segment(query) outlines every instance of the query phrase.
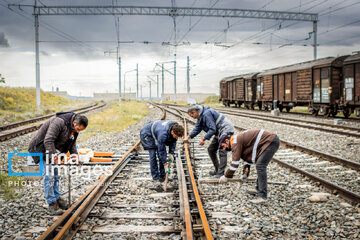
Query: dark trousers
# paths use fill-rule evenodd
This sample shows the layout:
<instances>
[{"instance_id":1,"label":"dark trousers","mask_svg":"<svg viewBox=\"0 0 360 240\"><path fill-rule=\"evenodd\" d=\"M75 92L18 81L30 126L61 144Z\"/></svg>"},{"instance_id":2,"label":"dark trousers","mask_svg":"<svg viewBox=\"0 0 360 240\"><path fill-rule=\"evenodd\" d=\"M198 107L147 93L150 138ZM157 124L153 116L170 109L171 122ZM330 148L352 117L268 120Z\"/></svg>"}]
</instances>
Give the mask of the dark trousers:
<instances>
[{"instance_id":1,"label":"dark trousers","mask_svg":"<svg viewBox=\"0 0 360 240\"><path fill-rule=\"evenodd\" d=\"M256 189L258 192L258 196L263 198L267 198L267 167L269 163L278 149L279 149L280 143L278 136L276 136L272 142L264 151L258 158L256 162L257 176L258 174L257 181Z\"/></svg>"},{"instance_id":2,"label":"dark trousers","mask_svg":"<svg viewBox=\"0 0 360 240\"><path fill-rule=\"evenodd\" d=\"M158 161L158 156L157 158L158 152L158 150L156 149L149 149L150 167L152 178L154 180L159 180L160 177L165 177L165 172L164 165Z\"/></svg>"},{"instance_id":3,"label":"dark trousers","mask_svg":"<svg viewBox=\"0 0 360 240\"><path fill-rule=\"evenodd\" d=\"M219 148L218 138L214 136L208 148L208 153L212 161L216 171L218 175L224 175L224 172L227 165L227 151L220 149ZM219 152L220 164L219 163L217 155L217 152Z\"/></svg>"},{"instance_id":4,"label":"dark trousers","mask_svg":"<svg viewBox=\"0 0 360 240\"><path fill-rule=\"evenodd\" d=\"M165 172L164 165L158 161L158 149L154 139L152 136L149 136L141 132L140 137L141 143L144 149L149 151L150 167L152 178L154 180L159 180L160 177L165 177Z\"/></svg>"}]
</instances>

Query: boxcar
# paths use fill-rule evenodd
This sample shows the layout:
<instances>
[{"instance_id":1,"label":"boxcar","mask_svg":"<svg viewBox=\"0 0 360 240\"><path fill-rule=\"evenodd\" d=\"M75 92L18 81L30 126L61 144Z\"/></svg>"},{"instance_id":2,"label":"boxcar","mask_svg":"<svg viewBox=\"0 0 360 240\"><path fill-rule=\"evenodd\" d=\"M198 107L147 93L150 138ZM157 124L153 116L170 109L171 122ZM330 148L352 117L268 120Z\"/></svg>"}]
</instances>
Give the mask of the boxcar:
<instances>
[{"instance_id":1,"label":"boxcar","mask_svg":"<svg viewBox=\"0 0 360 240\"><path fill-rule=\"evenodd\" d=\"M234 76L230 76L232 77L227 77L222 79L220 82L220 96L219 101L220 101L226 106L230 106L230 104L234 103L232 95L232 89L231 80L234 79Z\"/></svg>"},{"instance_id":2,"label":"boxcar","mask_svg":"<svg viewBox=\"0 0 360 240\"><path fill-rule=\"evenodd\" d=\"M341 96L342 72L342 66L344 59L348 56L331 57L287 66L268 70L257 75L257 100L259 107L264 106L265 109L272 109L277 106L281 112L285 107L287 111L296 106L308 106L310 111L315 115L320 111L327 115L336 115L338 110L339 100Z\"/></svg>"},{"instance_id":3,"label":"boxcar","mask_svg":"<svg viewBox=\"0 0 360 240\"><path fill-rule=\"evenodd\" d=\"M257 73L253 73L251 74L234 76L225 78L220 81L220 101L222 101L225 106L229 106L233 104L236 106L240 106L243 104L248 108L254 108L254 104L256 99L256 77Z\"/></svg>"},{"instance_id":4,"label":"boxcar","mask_svg":"<svg viewBox=\"0 0 360 240\"><path fill-rule=\"evenodd\" d=\"M343 69L343 81L341 103L342 103L340 107L343 112L344 116L347 117L356 110L356 116L360 116L360 53L348 57L344 60Z\"/></svg>"}]
</instances>

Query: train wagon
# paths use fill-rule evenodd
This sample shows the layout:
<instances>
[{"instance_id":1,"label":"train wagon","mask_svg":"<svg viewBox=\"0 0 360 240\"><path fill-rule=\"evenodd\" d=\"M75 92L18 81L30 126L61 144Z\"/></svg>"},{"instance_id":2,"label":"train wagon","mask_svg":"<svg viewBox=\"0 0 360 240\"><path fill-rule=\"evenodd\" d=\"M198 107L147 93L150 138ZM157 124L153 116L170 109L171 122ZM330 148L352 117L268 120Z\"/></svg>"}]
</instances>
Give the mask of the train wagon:
<instances>
[{"instance_id":1,"label":"train wagon","mask_svg":"<svg viewBox=\"0 0 360 240\"><path fill-rule=\"evenodd\" d=\"M220 81L220 101L222 101L225 106L230 106L232 103L236 106L241 106L243 103L246 108L254 108L254 104L256 99L256 79L257 73L253 73L245 75L239 75L225 78Z\"/></svg>"},{"instance_id":2,"label":"train wagon","mask_svg":"<svg viewBox=\"0 0 360 240\"><path fill-rule=\"evenodd\" d=\"M360 52L356 54L348 57L344 60L343 69L343 75L342 98L342 104L341 108L345 117L348 117L352 113L356 111L356 116L360 117Z\"/></svg>"},{"instance_id":3,"label":"train wagon","mask_svg":"<svg viewBox=\"0 0 360 240\"><path fill-rule=\"evenodd\" d=\"M260 108L263 106L266 110L276 107L281 111L285 108L288 112L295 106L307 106L314 116L321 112L327 116L336 115L339 108L341 94L342 78L342 69L343 61L347 56L330 57L268 70L257 75L257 102Z\"/></svg>"},{"instance_id":4,"label":"train wagon","mask_svg":"<svg viewBox=\"0 0 360 240\"><path fill-rule=\"evenodd\" d=\"M228 100L227 88L226 79L222 79L220 82L220 96L219 101L221 101L226 107L227 105L227 103L229 99Z\"/></svg>"}]
</instances>

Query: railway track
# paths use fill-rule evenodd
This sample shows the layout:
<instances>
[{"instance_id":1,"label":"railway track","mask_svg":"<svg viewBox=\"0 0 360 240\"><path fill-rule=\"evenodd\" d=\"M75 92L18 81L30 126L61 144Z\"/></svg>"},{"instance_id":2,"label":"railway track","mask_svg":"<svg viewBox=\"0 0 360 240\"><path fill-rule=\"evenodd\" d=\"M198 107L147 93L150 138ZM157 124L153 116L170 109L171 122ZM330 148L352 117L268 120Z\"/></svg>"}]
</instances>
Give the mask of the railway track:
<instances>
[{"instance_id":1,"label":"railway track","mask_svg":"<svg viewBox=\"0 0 360 240\"><path fill-rule=\"evenodd\" d=\"M28 126L30 125L29 124L37 122L43 121L52 117L55 114L49 114L51 115L40 116L42 117L35 118L20 122L18 122L0 127L0 142L6 141L10 139L14 138L18 136L24 135L37 130L42 126L43 122L33 125ZM86 107L84 107L77 109L71 110L73 111L79 114L80 114L95 110L106 106L106 104L100 104L100 105L96 103Z\"/></svg>"},{"instance_id":2,"label":"railway track","mask_svg":"<svg viewBox=\"0 0 360 240\"><path fill-rule=\"evenodd\" d=\"M330 116L328 117L324 115L314 115L310 113L294 112L292 112L282 111L281 114L287 116L295 116L310 117L322 119L330 119L328 120L337 119L341 119L345 121L350 122L358 123L360 119L359 117L350 117L346 118L343 116L334 116L336 117ZM260 114L262 113L264 114L269 113L269 111L263 110L239 107L228 107L222 106L219 108L223 109L227 109L231 108L232 109L236 109L245 111L250 112L256 112Z\"/></svg>"},{"instance_id":3,"label":"railway track","mask_svg":"<svg viewBox=\"0 0 360 240\"><path fill-rule=\"evenodd\" d=\"M103 238L114 238L146 234L163 234L172 239L213 239L211 233L196 183L196 177L193 172L191 158L188 145L184 144L183 149L178 151L178 156L173 166L174 170L172 184L174 188L174 192L155 193L148 188L152 183L149 171L149 155L143 151L133 154L134 150L140 145L138 140L112 167L113 174L109 176L104 175L93 185L46 231L38 239L68 239L75 238L84 239L83 232ZM166 116L165 110L162 119Z\"/></svg>"},{"instance_id":4,"label":"railway track","mask_svg":"<svg viewBox=\"0 0 360 240\"><path fill-rule=\"evenodd\" d=\"M310 129L342 135L360 138L360 128L345 126L312 121L296 119L283 117L278 117L260 114L245 112L231 109L226 109L226 110L217 108L219 109L215 109L222 113L237 116L272 122L293 126Z\"/></svg>"},{"instance_id":5,"label":"railway track","mask_svg":"<svg viewBox=\"0 0 360 240\"><path fill-rule=\"evenodd\" d=\"M305 176L316 182L318 182L333 193L335 193L350 201L355 204L360 204L360 192L358 186L360 177L359 172L360 168L360 164L349 160L340 158L326 153L321 152L281 140L281 144L282 148L275 154L274 161L280 165ZM244 131L245 129L238 126L234 126L237 131ZM172 109L176 109L186 114L186 110L177 108L171 106ZM188 122L195 124L193 120L188 118Z\"/></svg>"},{"instance_id":6,"label":"railway track","mask_svg":"<svg viewBox=\"0 0 360 240\"><path fill-rule=\"evenodd\" d=\"M14 128L24 125L36 122L43 120L48 119L55 115L55 113L51 114L41 116L23 121L16 122L1 126L0 127L0 131L8 130ZM97 103L93 103L93 104L80 108L72 110L73 111L79 111L84 110L89 108L94 107L98 104Z\"/></svg>"}]
</instances>

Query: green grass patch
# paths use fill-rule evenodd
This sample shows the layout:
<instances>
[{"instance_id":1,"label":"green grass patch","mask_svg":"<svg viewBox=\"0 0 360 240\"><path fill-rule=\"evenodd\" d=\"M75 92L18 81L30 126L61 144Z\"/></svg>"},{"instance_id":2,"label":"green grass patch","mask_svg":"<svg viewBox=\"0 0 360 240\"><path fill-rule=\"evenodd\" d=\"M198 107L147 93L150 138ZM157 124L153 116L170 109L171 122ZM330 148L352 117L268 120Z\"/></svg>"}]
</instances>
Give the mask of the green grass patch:
<instances>
[{"instance_id":1,"label":"green grass patch","mask_svg":"<svg viewBox=\"0 0 360 240\"><path fill-rule=\"evenodd\" d=\"M38 116L53 113L57 111L66 109L79 107L87 104L87 102L81 101L71 101L48 92L41 91L41 109L39 110L36 109L36 97L35 88L22 88L0 87L0 124L4 125L12 122L21 121Z\"/></svg>"},{"instance_id":2,"label":"green grass patch","mask_svg":"<svg viewBox=\"0 0 360 240\"><path fill-rule=\"evenodd\" d=\"M22 182L24 181L22 177L16 176L9 176L7 175L9 174L0 172L0 195L4 197L4 199L8 200L11 199L18 198L21 196L20 195L16 193L16 190L20 188L21 188Z\"/></svg>"},{"instance_id":3,"label":"green grass patch","mask_svg":"<svg viewBox=\"0 0 360 240\"><path fill-rule=\"evenodd\" d=\"M122 101L120 106L117 101L111 101L111 106L104 110L98 113L89 116L89 123L88 127L84 131L80 133L79 138L79 142L84 141L95 135L99 133L99 131L104 132L118 132L123 130L140 120L151 112L146 106L145 102L131 101Z\"/></svg>"}]
</instances>

